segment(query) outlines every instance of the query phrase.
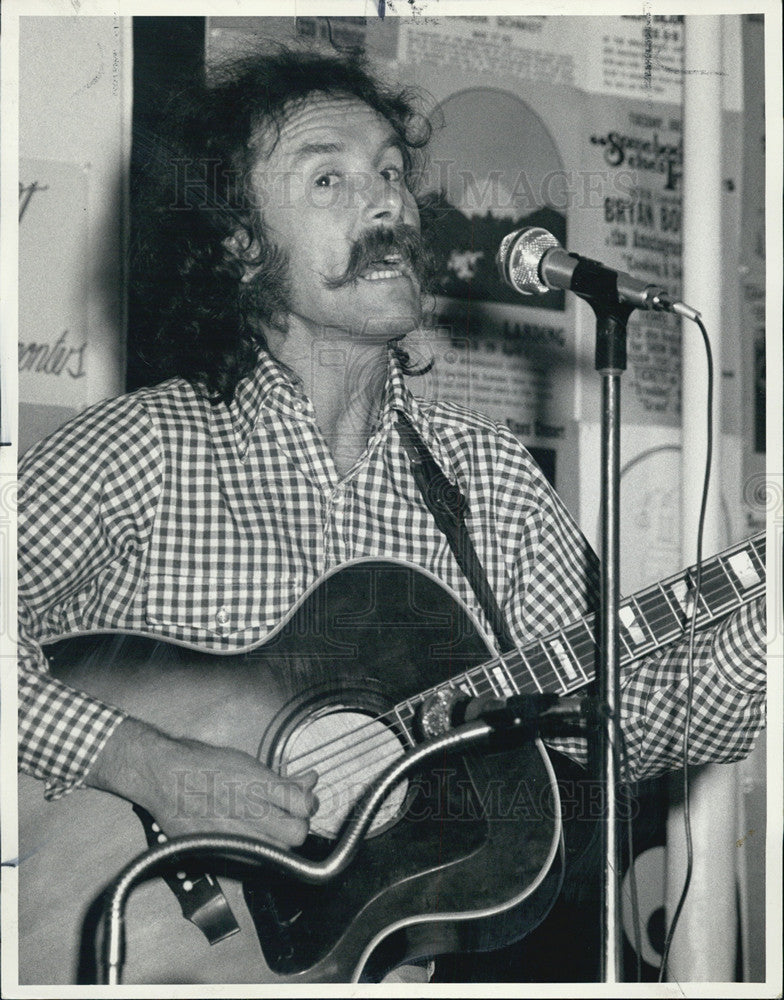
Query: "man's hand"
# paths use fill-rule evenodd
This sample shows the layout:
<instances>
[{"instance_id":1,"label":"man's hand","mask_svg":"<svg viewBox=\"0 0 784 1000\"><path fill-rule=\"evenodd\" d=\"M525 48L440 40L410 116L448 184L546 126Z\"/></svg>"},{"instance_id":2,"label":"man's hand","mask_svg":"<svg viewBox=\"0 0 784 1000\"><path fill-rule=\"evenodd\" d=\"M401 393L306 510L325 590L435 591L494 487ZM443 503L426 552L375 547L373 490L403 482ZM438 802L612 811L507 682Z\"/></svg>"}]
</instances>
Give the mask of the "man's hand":
<instances>
[{"instance_id":1,"label":"man's hand","mask_svg":"<svg viewBox=\"0 0 784 1000\"><path fill-rule=\"evenodd\" d=\"M249 755L239 750L170 737L151 726L129 717L119 725L100 752L86 779L87 785L119 795L147 809L168 837L196 833L227 833L260 838L283 847L298 846L307 837L309 817L316 811L317 803L312 791L317 777L313 771L295 780L282 779Z\"/></svg>"}]
</instances>

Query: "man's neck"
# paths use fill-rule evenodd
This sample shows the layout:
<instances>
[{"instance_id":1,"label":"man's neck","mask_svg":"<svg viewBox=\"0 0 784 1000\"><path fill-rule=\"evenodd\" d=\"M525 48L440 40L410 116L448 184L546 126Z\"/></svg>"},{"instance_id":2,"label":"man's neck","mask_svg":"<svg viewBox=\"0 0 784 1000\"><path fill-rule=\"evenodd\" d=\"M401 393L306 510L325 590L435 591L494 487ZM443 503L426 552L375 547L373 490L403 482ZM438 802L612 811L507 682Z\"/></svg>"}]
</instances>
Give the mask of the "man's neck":
<instances>
[{"instance_id":1,"label":"man's neck","mask_svg":"<svg viewBox=\"0 0 784 1000\"><path fill-rule=\"evenodd\" d=\"M385 342L364 342L336 330L314 332L295 317L291 317L289 329L278 341L270 337L273 353L301 379L304 391L312 402L318 425L331 451L339 472L344 476L364 451L368 437L377 418L387 373L387 346Z\"/></svg>"}]
</instances>

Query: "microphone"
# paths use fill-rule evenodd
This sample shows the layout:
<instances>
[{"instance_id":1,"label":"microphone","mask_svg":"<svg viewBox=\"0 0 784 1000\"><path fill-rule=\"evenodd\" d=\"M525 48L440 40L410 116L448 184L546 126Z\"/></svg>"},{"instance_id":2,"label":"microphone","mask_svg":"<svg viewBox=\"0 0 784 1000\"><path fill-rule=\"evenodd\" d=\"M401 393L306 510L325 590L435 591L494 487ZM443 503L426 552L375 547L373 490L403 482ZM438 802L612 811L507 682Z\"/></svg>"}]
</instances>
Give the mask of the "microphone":
<instances>
[{"instance_id":1,"label":"microphone","mask_svg":"<svg viewBox=\"0 0 784 1000\"><path fill-rule=\"evenodd\" d=\"M590 300L610 296L639 309L674 312L692 319L700 315L682 302L673 301L661 286L639 280L624 272L612 269L600 263L566 251L549 231L538 227L529 227L506 234L495 257L500 279L519 293L525 295L543 294L550 290L568 290Z\"/></svg>"},{"instance_id":2,"label":"microphone","mask_svg":"<svg viewBox=\"0 0 784 1000\"><path fill-rule=\"evenodd\" d=\"M522 694L499 697L489 694L475 696L458 689L439 689L425 699L416 714L418 734L427 739L436 737L464 724L480 719L489 723L493 729L501 731L514 729L523 734L523 738L532 739L538 736L554 736L574 733L575 727L598 726L595 702L591 697L561 696L552 693Z\"/></svg>"}]
</instances>

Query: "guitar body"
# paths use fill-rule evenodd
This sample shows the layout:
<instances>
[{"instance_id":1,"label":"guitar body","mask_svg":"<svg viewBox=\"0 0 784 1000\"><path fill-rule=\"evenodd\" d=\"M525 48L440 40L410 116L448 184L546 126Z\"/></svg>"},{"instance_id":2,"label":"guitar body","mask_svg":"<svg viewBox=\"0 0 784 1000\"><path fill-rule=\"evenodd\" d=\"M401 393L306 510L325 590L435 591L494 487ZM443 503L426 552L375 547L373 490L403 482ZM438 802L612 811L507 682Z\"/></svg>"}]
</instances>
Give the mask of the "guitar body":
<instances>
[{"instance_id":1,"label":"guitar body","mask_svg":"<svg viewBox=\"0 0 784 1000\"><path fill-rule=\"evenodd\" d=\"M133 892L127 912L126 983L273 983L348 982L364 971L374 979L409 957L499 947L523 936L545 915L560 888L560 816L553 772L540 743L488 746L439 759L401 788L347 869L326 886L304 886L276 872L263 870L243 882L218 861L213 868L241 930L211 947L199 929L183 918L176 898L161 878L154 878ZM330 735L343 729L370 734L382 757L401 754L417 725L391 709L485 661L491 652L466 607L433 577L403 563L358 560L322 578L266 641L239 654L219 655L145 636L120 634L74 636L47 649L54 675L171 733L245 750L284 773L319 740L327 746L316 791L322 804L302 852L314 858L329 854L342 813L328 817L327 800L344 800L347 788L370 782L383 765L374 759L347 777L339 767L335 786L328 785ZM78 790L54 802L44 802L41 783L21 774L19 784L19 982L27 984L62 984L95 981L94 930L101 892L124 865L147 847L143 827L128 803L92 789ZM184 803L209 802L209 775L184 777Z\"/></svg>"}]
</instances>

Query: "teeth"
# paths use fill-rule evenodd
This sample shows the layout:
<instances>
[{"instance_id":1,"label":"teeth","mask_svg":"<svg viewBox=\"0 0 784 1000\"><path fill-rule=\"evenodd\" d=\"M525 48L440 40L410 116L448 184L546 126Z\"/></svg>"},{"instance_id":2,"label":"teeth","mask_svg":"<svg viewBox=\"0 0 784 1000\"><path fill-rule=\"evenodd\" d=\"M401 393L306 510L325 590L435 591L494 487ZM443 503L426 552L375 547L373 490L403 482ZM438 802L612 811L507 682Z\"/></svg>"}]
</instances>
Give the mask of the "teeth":
<instances>
[{"instance_id":1,"label":"teeth","mask_svg":"<svg viewBox=\"0 0 784 1000\"><path fill-rule=\"evenodd\" d=\"M372 281L377 280L393 278L398 278L402 276L400 271L396 270L374 270L363 273L361 276L364 280Z\"/></svg>"}]
</instances>

